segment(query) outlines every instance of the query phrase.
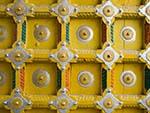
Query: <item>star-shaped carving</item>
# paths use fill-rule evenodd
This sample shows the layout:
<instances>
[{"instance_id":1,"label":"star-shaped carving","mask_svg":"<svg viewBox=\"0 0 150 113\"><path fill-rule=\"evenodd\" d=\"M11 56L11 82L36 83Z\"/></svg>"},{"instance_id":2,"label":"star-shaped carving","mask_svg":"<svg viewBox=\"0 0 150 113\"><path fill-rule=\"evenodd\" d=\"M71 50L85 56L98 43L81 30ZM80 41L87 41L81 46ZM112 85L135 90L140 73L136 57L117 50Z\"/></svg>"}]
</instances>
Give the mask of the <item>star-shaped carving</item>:
<instances>
[{"instance_id":1,"label":"star-shaped carving","mask_svg":"<svg viewBox=\"0 0 150 113\"><path fill-rule=\"evenodd\" d=\"M150 68L150 49L149 44L146 49L147 50L142 51L139 55L140 60L146 63L147 67Z\"/></svg>"},{"instance_id":2,"label":"star-shaped carving","mask_svg":"<svg viewBox=\"0 0 150 113\"><path fill-rule=\"evenodd\" d=\"M107 91L105 96L99 101L96 102L96 104L97 108L101 109L102 108L103 109L105 113L112 113L114 110L115 109L119 107L121 107L122 103L121 101L120 101L112 94L110 89L106 89L109 91Z\"/></svg>"},{"instance_id":3,"label":"star-shaped carving","mask_svg":"<svg viewBox=\"0 0 150 113\"><path fill-rule=\"evenodd\" d=\"M21 69L22 65L23 67L24 62L26 62L29 58L30 60L31 56L23 47L23 43L19 41L19 42L16 43L13 50L12 50L8 53L6 55L6 60L7 60L12 63L12 66L16 69Z\"/></svg>"},{"instance_id":4,"label":"star-shaped carving","mask_svg":"<svg viewBox=\"0 0 150 113\"><path fill-rule=\"evenodd\" d=\"M138 11L140 15L144 15L146 18L146 20L149 24L150 22L150 2L147 3L143 6L140 7Z\"/></svg>"},{"instance_id":5,"label":"star-shaped carving","mask_svg":"<svg viewBox=\"0 0 150 113\"><path fill-rule=\"evenodd\" d=\"M67 93L68 93L68 90L65 88L63 88L58 91L58 95L56 99L57 100L52 101L51 100L49 104L52 109L53 107L57 109L59 112L60 113L66 113L71 109L75 107L76 109L77 105L77 102L71 98L69 97Z\"/></svg>"},{"instance_id":6,"label":"star-shaped carving","mask_svg":"<svg viewBox=\"0 0 150 113\"><path fill-rule=\"evenodd\" d=\"M53 13L51 14L54 14L58 16L58 21L61 23L68 23L70 20L70 16L71 16L76 13L78 12L77 8L69 3L68 0L59 0L57 4L52 5L51 9L49 10Z\"/></svg>"},{"instance_id":7,"label":"star-shaped carving","mask_svg":"<svg viewBox=\"0 0 150 113\"><path fill-rule=\"evenodd\" d=\"M32 105L31 101L30 101L23 97L21 91L20 90L16 88L17 89L14 89L11 95L11 98L5 101L4 100L4 105L6 109L10 109L11 111L11 113L23 113L24 109L30 109L31 107L31 103Z\"/></svg>"},{"instance_id":8,"label":"star-shaped carving","mask_svg":"<svg viewBox=\"0 0 150 113\"><path fill-rule=\"evenodd\" d=\"M111 25L113 23L115 16L121 13L122 13L122 9L118 8L114 5L113 4L110 0L105 0L107 1L101 4L102 5L97 5L96 8L96 13L98 16L102 16L104 18L102 18L105 24Z\"/></svg>"},{"instance_id":9,"label":"star-shaped carving","mask_svg":"<svg viewBox=\"0 0 150 113\"><path fill-rule=\"evenodd\" d=\"M23 1L25 0L15 0L14 3L10 4L9 3L6 9L7 13L8 14L14 17L12 18L14 19L16 23L23 23L26 18L26 16L34 16L32 15L33 13L33 5L31 4L27 4Z\"/></svg>"},{"instance_id":10,"label":"star-shaped carving","mask_svg":"<svg viewBox=\"0 0 150 113\"><path fill-rule=\"evenodd\" d=\"M147 110L149 113L150 111L150 92L148 90L147 96L140 100L139 101L139 105L143 108Z\"/></svg>"},{"instance_id":11,"label":"star-shaped carving","mask_svg":"<svg viewBox=\"0 0 150 113\"><path fill-rule=\"evenodd\" d=\"M69 50L70 49L66 47L66 43L64 42L63 41L60 45L62 46L56 51L55 52L55 53L49 55L50 59L51 59L57 62L58 66L58 68L62 70L66 69L66 67L69 63L70 62L74 59L77 59L78 57L78 55L74 54L73 53L73 52Z\"/></svg>"},{"instance_id":12,"label":"star-shaped carving","mask_svg":"<svg viewBox=\"0 0 150 113\"><path fill-rule=\"evenodd\" d=\"M110 43L106 44L103 46L105 47L103 51L101 53L97 53L96 58L97 56L98 62L99 60L99 59L103 61L107 67L108 69L112 69L112 65L121 57L123 56L121 55L120 55L112 48Z\"/></svg>"}]
</instances>

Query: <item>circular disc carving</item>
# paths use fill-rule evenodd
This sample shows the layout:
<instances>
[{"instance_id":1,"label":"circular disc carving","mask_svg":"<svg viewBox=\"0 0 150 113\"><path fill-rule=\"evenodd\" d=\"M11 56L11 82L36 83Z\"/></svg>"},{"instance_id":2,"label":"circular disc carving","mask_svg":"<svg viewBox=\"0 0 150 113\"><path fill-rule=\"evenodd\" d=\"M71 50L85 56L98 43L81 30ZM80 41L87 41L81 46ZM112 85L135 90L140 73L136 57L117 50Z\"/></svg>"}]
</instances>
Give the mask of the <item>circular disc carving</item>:
<instances>
[{"instance_id":1,"label":"circular disc carving","mask_svg":"<svg viewBox=\"0 0 150 113\"><path fill-rule=\"evenodd\" d=\"M40 69L36 70L34 73L33 71L32 80L35 86L36 85L38 87L45 87L49 84L50 80L50 75L47 71Z\"/></svg>"},{"instance_id":2,"label":"circular disc carving","mask_svg":"<svg viewBox=\"0 0 150 113\"><path fill-rule=\"evenodd\" d=\"M109 50L106 50L103 55L104 60L108 62L110 62L114 60L114 55L113 51Z\"/></svg>"},{"instance_id":3,"label":"circular disc carving","mask_svg":"<svg viewBox=\"0 0 150 113\"><path fill-rule=\"evenodd\" d=\"M19 97L14 97L11 102L11 105L9 105L13 108L11 109L18 109L23 106L23 100Z\"/></svg>"},{"instance_id":4,"label":"circular disc carving","mask_svg":"<svg viewBox=\"0 0 150 113\"><path fill-rule=\"evenodd\" d=\"M131 71L124 71L121 75L120 80L122 84L123 85L127 87L133 87L131 86L135 85L136 81L136 75Z\"/></svg>"},{"instance_id":5,"label":"circular disc carving","mask_svg":"<svg viewBox=\"0 0 150 113\"><path fill-rule=\"evenodd\" d=\"M67 51L63 50L61 51L59 51L57 55L57 58L62 62L64 62L68 60L69 56Z\"/></svg>"},{"instance_id":6,"label":"circular disc carving","mask_svg":"<svg viewBox=\"0 0 150 113\"><path fill-rule=\"evenodd\" d=\"M112 6L108 5L104 7L103 12L105 16L109 17L113 16L114 12L114 8Z\"/></svg>"},{"instance_id":7,"label":"circular disc carving","mask_svg":"<svg viewBox=\"0 0 150 113\"><path fill-rule=\"evenodd\" d=\"M84 42L90 42L88 41L92 40L93 36L93 29L92 31L91 27L87 26L80 26L77 31L77 39L78 37L79 41Z\"/></svg>"},{"instance_id":8,"label":"circular disc carving","mask_svg":"<svg viewBox=\"0 0 150 113\"><path fill-rule=\"evenodd\" d=\"M14 7L14 10L17 16L19 16L24 14L26 9L24 5L20 3Z\"/></svg>"},{"instance_id":9,"label":"circular disc carving","mask_svg":"<svg viewBox=\"0 0 150 113\"><path fill-rule=\"evenodd\" d=\"M112 108L113 106L113 102L111 98L107 98L104 102L105 103L103 103L106 108Z\"/></svg>"},{"instance_id":10,"label":"circular disc carving","mask_svg":"<svg viewBox=\"0 0 150 113\"><path fill-rule=\"evenodd\" d=\"M79 73L78 77L78 81L81 86L86 87L91 86L94 80L93 74L87 71L83 71Z\"/></svg>"},{"instance_id":11,"label":"circular disc carving","mask_svg":"<svg viewBox=\"0 0 150 113\"><path fill-rule=\"evenodd\" d=\"M48 27L47 27L43 25L36 25L34 32L34 36L36 39L37 40L41 42L46 41L47 41L50 35L50 31L49 31Z\"/></svg>"},{"instance_id":12,"label":"circular disc carving","mask_svg":"<svg viewBox=\"0 0 150 113\"><path fill-rule=\"evenodd\" d=\"M134 29L132 27L128 26L127 27L123 27L123 29L121 31L121 36L123 40L128 41L134 41L135 39L136 33Z\"/></svg>"},{"instance_id":13,"label":"circular disc carving","mask_svg":"<svg viewBox=\"0 0 150 113\"><path fill-rule=\"evenodd\" d=\"M61 5L60 7L59 5L58 11L60 15L65 16L69 14L69 8L67 6Z\"/></svg>"}]
</instances>

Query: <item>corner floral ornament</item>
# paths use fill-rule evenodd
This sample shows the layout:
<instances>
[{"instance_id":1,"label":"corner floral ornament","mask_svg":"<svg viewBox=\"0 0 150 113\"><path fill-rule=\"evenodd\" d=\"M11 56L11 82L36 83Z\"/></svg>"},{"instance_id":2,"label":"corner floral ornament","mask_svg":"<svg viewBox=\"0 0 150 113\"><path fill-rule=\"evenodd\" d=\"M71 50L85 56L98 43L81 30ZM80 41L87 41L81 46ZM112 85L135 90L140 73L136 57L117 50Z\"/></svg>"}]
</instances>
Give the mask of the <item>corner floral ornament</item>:
<instances>
[{"instance_id":1,"label":"corner floral ornament","mask_svg":"<svg viewBox=\"0 0 150 113\"><path fill-rule=\"evenodd\" d=\"M76 13L77 13L78 9L77 11L77 8L69 3L68 0L59 0L58 3L53 5L50 10L52 13L53 14L58 16L58 21L61 23L68 23L70 20L70 16L71 16Z\"/></svg>"},{"instance_id":2,"label":"corner floral ornament","mask_svg":"<svg viewBox=\"0 0 150 113\"><path fill-rule=\"evenodd\" d=\"M112 94L110 89L106 89L105 94L104 92L105 95L101 100L96 102L96 106L98 109L102 109L105 113L111 113L115 110L114 109L121 107L123 103L120 101Z\"/></svg>"},{"instance_id":3,"label":"corner floral ornament","mask_svg":"<svg viewBox=\"0 0 150 113\"><path fill-rule=\"evenodd\" d=\"M142 98L142 99L139 100L139 103L140 107L146 109L149 113L150 111L150 91L148 91L147 94L147 96Z\"/></svg>"},{"instance_id":4,"label":"corner floral ornament","mask_svg":"<svg viewBox=\"0 0 150 113\"><path fill-rule=\"evenodd\" d=\"M69 62L74 61L78 58L78 55L73 53L75 52L74 51L70 51L69 47L68 49L66 43L67 42L63 42L58 45L58 50L56 50L49 55L49 58L55 62L57 62L57 65L60 70L65 70L67 66L69 63Z\"/></svg>"},{"instance_id":5,"label":"corner floral ornament","mask_svg":"<svg viewBox=\"0 0 150 113\"><path fill-rule=\"evenodd\" d=\"M77 102L68 96L68 90L65 88L63 88L59 90L57 95L58 95L56 99L57 100L51 101L50 101L49 105L51 108L55 108L58 109L59 113L68 113L70 109L76 109L77 105Z\"/></svg>"},{"instance_id":6,"label":"corner floral ornament","mask_svg":"<svg viewBox=\"0 0 150 113\"><path fill-rule=\"evenodd\" d=\"M7 61L12 63L13 68L17 69L21 69L26 61L32 57L32 55L27 52L23 47L24 47L24 45L21 41L17 41L19 42L15 43L15 45L14 45L12 50L8 50L11 51L5 55L6 57L6 59Z\"/></svg>"},{"instance_id":7,"label":"corner floral ornament","mask_svg":"<svg viewBox=\"0 0 150 113\"><path fill-rule=\"evenodd\" d=\"M122 13L122 9L118 8L114 5L113 4L110 0L106 0L106 2L103 2L102 5L97 5L96 8L96 13L98 16L102 16L102 18L105 24L110 25L113 23L115 16L117 16L117 15Z\"/></svg>"},{"instance_id":8,"label":"corner floral ornament","mask_svg":"<svg viewBox=\"0 0 150 113\"><path fill-rule=\"evenodd\" d=\"M108 42L109 43L105 43L103 49L104 47L104 49L101 53L97 52L96 57L99 62L101 61L105 63L105 64L108 69L112 69L112 67L116 61L117 61L121 58L123 57L123 56L115 51L111 46L112 44Z\"/></svg>"},{"instance_id":9,"label":"corner floral ornament","mask_svg":"<svg viewBox=\"0 0 150 113\"><path fill-rule=\"evenodd\" d=\"M6 109L10 109L11 113L24 113L24 109L31 109L31 104L32 104L30 100L27 100L27 99L23 97L22 92L21 93L20 89L16 88L17 89L14 89L11 95L11 98L7 99L9 100L4 101L4 106Z\"/></svg>"},{"instance_id":10,"label":"corner floral ornament","mask_svg":"<svg viewBox=\"0 0 150 113\"><path fill-rule=\"evenodd\" d=\"M9 3L6 9L7 14L14 17L12 18L14 19L16 23L23 23L26 18L26 16L32 16L33 12L33 5L31 4L27 4L23 1L25 0L15 0L14 3L10 4Z\"/></svg>"},{"instance_id":11,"label":"corner floral ornament","mask_svg":"<svg viewBox=\"0 0 150 113\"><path fill-rule=\"evenodd\" d=\"M150 1L148 2L144 5L141 6L138 11L139 13L139 15L143 15L147 18L145 18L148 23L150 24Z\"/></svg>"},{"instance_id":12,"label":"corner floral ornament","mask_svg":"<svg viewBox=\"0 0 150 113\"><path fill-rule=\"evenodd\" d=\"M143 62L146 63L147 67L150 68L150 45L148 45L146 49L142 51L139 55L139 59Z\"/></svg>"}]
</instances>

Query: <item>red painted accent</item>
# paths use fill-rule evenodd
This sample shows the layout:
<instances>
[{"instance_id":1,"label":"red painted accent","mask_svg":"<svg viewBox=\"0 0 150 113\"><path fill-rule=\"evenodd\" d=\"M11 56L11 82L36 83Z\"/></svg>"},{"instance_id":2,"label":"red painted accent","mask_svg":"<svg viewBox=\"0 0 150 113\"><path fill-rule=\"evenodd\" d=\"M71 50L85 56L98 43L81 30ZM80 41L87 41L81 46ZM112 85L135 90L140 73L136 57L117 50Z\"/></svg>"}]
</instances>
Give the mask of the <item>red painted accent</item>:
<instances>
[{"instance_id":1,"label":"red painted accent","mask_svg":"<svg viewBox=\"0 0 150 113\"><path fill-rule=\"evenodd\" d=\"M69 91L70 89L70 66L66 71L65 75L65 79L66 87Z\"/></svg>"},{"instance_id":2,"label":"red painted accent","mask_svg":"<svg viewBox=\"0 0 150 113\"><path fill-rule=\"evenodd\" d=\"M20 71L20 86L22 90L24 90L24 86L25 76L25 69L23 67Z\"/></svg>"},{"instance_id":3,"label":"red painted accent","mask_svg":"<svg viewBox=\"0 0 150 113\"><path fill-rule=\"evenodd\" d=\"M144 41L146 45L149 43L150 43L150 23L149 25L146 21L145 24L145 40Z\"/></svg>"},{"instance_id":4,"label":"red painted accent","mask_svg":"<svg viewBox=\"0 0 150 113\"><path fill-rule=\"evenodd\" d=\"M106 34L107 28L105 23L103 21L102 24L102 43L104 44L105 43L107 38Z\"/></svg>"},{"instance_id":5,"label":"red painted accent","mask_svg":"<svg viewBox=\"0 0 150 113\"><path fill-rule=\"evenodd\" d=\"M111 73L111 88L115 87L114 86L114 70L112 68Z\"/></svg>"}]
</instances>

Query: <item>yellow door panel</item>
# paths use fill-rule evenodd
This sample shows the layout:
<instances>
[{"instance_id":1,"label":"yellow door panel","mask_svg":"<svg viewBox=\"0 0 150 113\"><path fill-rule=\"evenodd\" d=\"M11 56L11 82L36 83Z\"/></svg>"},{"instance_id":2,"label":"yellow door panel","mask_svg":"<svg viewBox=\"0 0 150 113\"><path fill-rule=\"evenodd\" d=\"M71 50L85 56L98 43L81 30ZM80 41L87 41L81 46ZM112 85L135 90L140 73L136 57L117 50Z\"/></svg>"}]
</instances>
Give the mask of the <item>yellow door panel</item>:
<instances>
[{"instance_id":1,"label":"yellow door panel","mask_svg":"<svg viewBox=\"0 0 150 113\"><path fill-rule=\"evenodd\" d=\"M96 95L101 94L101 75L98 73L100 73L99 69L100 71L100 65L98 64L72 64L71 69L71 75L70 79L71 81L70 86L70 90L71 94L85 94L92 95L90 94Z\"/></svg>"},{"instance_id":2,"label":"yellow door panel","mask_svg":"<svg viewBox=\"0 0 150 113\"><path fill-rule=\"evenodd\" d=\"M150 0L0 0L0 113L122 113L150 113Z\"/></svg>"},{"instance_id":3,"label":"yellow door panel","mask_svg":"<svg viewBox=\"0 0 150 113\"><path fill-rule=\"evenodd\" d=\"M127 64L121 65L123 64L117 64L113 72L112 73L113 75L111 76L115 77L113 79L114 83L112 84L114 84L114 88L113 89L115 90L114 93L121 94L131 94L138 95L142 94L143 88L142 89L143 85L143 81L142 83L141 79L144 79L142 75L143 75L143 69L144 71L143 65L133 64ZM129 78L126 78L126 76L123 77L122 78L122 74L125 72L129 72L127 71L131 71L136 75L134 76L127 76ZM128 85L130 82L130 80L126 80L126 79L134 79L135 81L133 85L131 85L131 87ZM127 82L128 84L126 84ZM118 76L115 76L116 75ZM118 85L115 85L116 84Z\"/></svg>"},{"instance_id":4,"label":"yellow door panel","mask_svg":"<svg viewBox=\"0 0 150 113\"><path fill-rule=\"evenodd\" d=\"M100 42L102 35L101 28L102 30L101 26L98 25L102 23L101 22L100 19L72 19L70 23L70 41L71 45L73 48L82 49L97 49L101 47L101 43ZM83 39L82 36L78 35L78 31L80 35L81 33L82 35L82 30L79 29L83 27L86 26L85 29L87 28L88 30L88 28L92 29L91 34L92 32L93 36L92 39L88 38ZM86 40L88 41L83 41ZM94 29L94 31L92 30ZM84 32L83 33L84 35ZM89 39L91 40L88 40Z\"/></svg>"},{"instance_id":5,"label":"yellow door panel","mask_svg":"<svg viewBox=\"0 0 150 113\"><path fill-rule=\"evenodd\" d=\"M59 25L56 19L52 18L54 19L42 19L42 22L41 19L29 19L27 26L28 29L31 29L26 32L28 32L27 36L30 37L27 41L27 48L31 48L38 49L36 48L45 49L55 49L56 47L56 45L58 41L58 37L60 36L59 29L60 31ZM38 29L37 27L39 26L39 31L40 29L42 34L43 33L44 36L45 34L43 32L44 32L43 30L45 27L49 29L49 34L46 39L41 39L40 36L38 38L38 36L36 37L35 35L40 35L40 31L39 32L37 31Z\"/></svg>"},{"instance_id":6,"label":"yellow door panel","mask_svg":"<svg viewBox=\"0 0 150 113\"><path fill-rule=\"evenodd\" d=\"M28 64L26 65L25 72L26 79L25 86L25 92L29 94L39 94L37 95L42 94L40 95L46 94L51 95L49 94L53 95L56 94L56 73L57 69L55 64L42 63L38 62L39 63ZM48 79L47 81L44 79Z\"/></svg>"},{"instance_id":7,"label":"yellow door panel","mask_svg":"<svg viewBox=\"0 0 150 113\"><path fill-rule=\"evenodd\" d=\"M133 50L140 50L143 46L143 37L142 39L143 33L143 28L142 30L143 26L143 20L137 19L117 19L113 26L114 34L114 43L117 43L114 46L114 47L119 49L120 51L120 49ZM125 27L129 27L129 26L134 29L135 29L135 33L136 35L134 40L130 42L128 42L124 40L123 40L121 32Z\"/></svg>"}]
</instances>

